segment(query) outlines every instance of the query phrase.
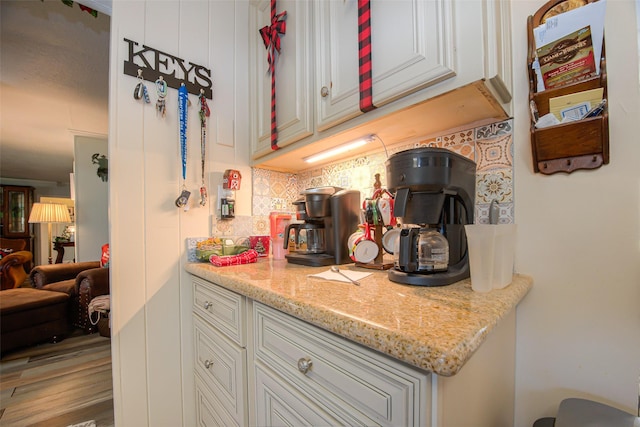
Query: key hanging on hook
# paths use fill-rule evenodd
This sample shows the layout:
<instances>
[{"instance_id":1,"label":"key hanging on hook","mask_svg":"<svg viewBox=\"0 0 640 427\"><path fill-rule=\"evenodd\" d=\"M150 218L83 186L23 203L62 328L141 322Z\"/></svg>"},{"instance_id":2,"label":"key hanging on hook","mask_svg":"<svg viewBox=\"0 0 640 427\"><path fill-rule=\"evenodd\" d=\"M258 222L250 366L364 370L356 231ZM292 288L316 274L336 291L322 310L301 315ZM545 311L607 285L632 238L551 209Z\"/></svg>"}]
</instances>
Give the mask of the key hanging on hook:
<instances>
[{"instance_id":1,"label":"key hanging on hook","mask_svg":"<svg viewBox=\"0 0 640 427\"><path fill-rule=\"evenodd\" d=\"M133 95L134 99L138 100L143 99L145 103L150 103L150 100L147 88L144 82L141 69L138 69L137 77L138 81L135 87Z\"/></svg>"},{"instance_id":2,"label":"key hanging on hook","mask_svg":"<svg viewBox=\"0 0 640 427\"><path fill-rule=\"evenodd\" d=\"M160 114L163 119L166 115L166 98L168 91L167 84L161 75L155 82L156 90L158 97L156 104L156 109L158 114Z\"/></svg>"},{"instance_id":3,"label":"key hanging on hook","mask_svg":"<svg viewBox=\"0 0 640 427\"><path fill-rule=\"evenodd\" d=\"M200 199L200 205L205 206L208 198L208 194L205 182L205 172L206 150L206 123L207 119L210 115L210 110L207 104L207 101L203 89L200 89L199 101L200 105L200 109L199 113L201 126L201 176Z\"/></svg>"}]
</instances>

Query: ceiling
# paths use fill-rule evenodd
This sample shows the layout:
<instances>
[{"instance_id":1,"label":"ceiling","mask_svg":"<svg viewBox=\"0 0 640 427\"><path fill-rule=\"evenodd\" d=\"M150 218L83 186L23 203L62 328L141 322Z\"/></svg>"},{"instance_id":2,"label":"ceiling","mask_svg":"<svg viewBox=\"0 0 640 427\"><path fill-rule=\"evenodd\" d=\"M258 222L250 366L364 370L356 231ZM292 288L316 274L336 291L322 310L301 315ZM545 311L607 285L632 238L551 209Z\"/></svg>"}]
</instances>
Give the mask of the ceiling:
<instances>
[{"instance_id":1,"label":"ceiling","mask_svg":"<svg viewBox=\"0 0 640 427\"><path fill-rule=\"evenodd\" d=\"M110 17L99 11L97 18L82 10L76 1L71 8L58 0L20 0L16 1L0 0L0 178L7 178L68 183L73 167L74 136L106 137L108 130L108 102Z\"/></svg>"}]
</instances>

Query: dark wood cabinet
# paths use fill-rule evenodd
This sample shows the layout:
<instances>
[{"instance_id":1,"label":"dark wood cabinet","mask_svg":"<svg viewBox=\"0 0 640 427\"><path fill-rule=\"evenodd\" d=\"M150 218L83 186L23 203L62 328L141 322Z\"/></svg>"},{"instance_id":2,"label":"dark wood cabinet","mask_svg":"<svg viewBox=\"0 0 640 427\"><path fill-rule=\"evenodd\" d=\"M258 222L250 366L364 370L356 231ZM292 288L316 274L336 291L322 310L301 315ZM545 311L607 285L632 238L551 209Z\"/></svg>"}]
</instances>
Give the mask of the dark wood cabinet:
<instances>
[{"instance_id":1,"label":"dark wood cabinet","mask_svg":"<svg viewBox=\"0 0 640 427\"><path fill-rule=\"evenodd\" d=\"M32 240L33 232L32 227L28 221L33 201L34 188L29 186L18 186L2 185L2 191L1 206L0 213L1 217L0 224L0 237L5 239L22 240L26 242L26 250L33 252L33 247Z\"/></svg>"}]
</instances>

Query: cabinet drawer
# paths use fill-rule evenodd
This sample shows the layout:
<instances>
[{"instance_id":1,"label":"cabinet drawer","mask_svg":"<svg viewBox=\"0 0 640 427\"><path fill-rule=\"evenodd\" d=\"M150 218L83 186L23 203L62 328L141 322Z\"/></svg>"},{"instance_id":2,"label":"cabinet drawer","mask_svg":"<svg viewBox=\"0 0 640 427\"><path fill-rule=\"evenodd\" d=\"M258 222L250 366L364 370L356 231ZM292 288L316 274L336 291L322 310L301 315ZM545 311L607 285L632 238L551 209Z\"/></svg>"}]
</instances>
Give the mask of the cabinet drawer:
<instances>
[{"instance_id":1,"label":"cabinet drawer","mask_svg":"<svg viewBox=\"0 0 640 427\"><path fill-rule=\"evenodd\" d=\"M243 425L246 416L245 412L246 390L245 382L246 362L246 350L233 343L205 322L194 316L195 369L196 373L211 391L216 400L229 412L239 425Z\"/></svg>"},{"instance_id":2,"label":"cabinet drawer","mask_svg":"<svg viewBox=\"0 0 640 427\"><path fill-rule=\"evenodd\" d=\"M193 294L193 310L218 329L230 339L242 347L246 347L245 327L246 311L246 298L228 290L194 277L193 282L194 289Z\"/></svg>"},{"instance_id":3,"label":"cabinet drawer","mask_svg":"<svg viewBox=\"0 0 640 427\"><path fill-rule=\"evenodd\" d=\"M263 367L259 362L255 364L256 422L257 426L330 426L349 425L349 423L334 417L310 400L299 394L293 392L288 384L276 375L269 368Z\"/></svg>"},{"instance_id":4,"label":"cabinet drawer","mask_svg":"<svg viewBox=\"0 0 640 427\"><path fill-rule=\"evenodd\" d=\"M254 303L255 350L256 358L275 370L288 380L299 385L300 392L305 393L313 400L342 413L363 420L354 410L375 424L391 426L424 426L430 411L428 404L431 400L430 376L321 329L260 304ZM297 366L300 360L309 360L312 366L305 374Z\"/></svg>"},{"instance_id":5,"label":"cabinet drawer","mask_svg":"<svg viewBox=\"0 0 640 427\"><path fill-rule=\"evenodd\" d=\"M196 425L204 427L222 427L239 426L236 420L233 419L213 397L201 378L196 373L195 377L196 391Z\"/></svg>"}]
</instances>

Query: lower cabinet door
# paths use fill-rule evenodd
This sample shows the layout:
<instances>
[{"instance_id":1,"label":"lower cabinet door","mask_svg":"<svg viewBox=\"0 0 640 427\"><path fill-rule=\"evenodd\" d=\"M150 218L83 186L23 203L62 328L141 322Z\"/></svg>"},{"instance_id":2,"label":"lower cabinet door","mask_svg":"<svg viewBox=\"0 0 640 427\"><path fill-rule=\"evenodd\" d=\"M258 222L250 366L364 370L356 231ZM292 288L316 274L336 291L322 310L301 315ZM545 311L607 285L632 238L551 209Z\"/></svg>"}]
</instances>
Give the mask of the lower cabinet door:
<instances>
[{"instance_id":1,"label":"lower cabinet door","mask_svg":"<svg viewBox=\"0 0 640 427\"><path fill-rule=\"evenodd\" d=\"M225 427L240 426L215 399L212 393L204 384L203 380L196 373L195 377L196 391L196 416L197 426L202 427Z\"/></svg>"},{"instance_id":2,"label":"lower cabinet door","mask_svg":"<svg viewBox=\"0 0 640 427\"><path fill-rule=\"evenodd\" d=\"M198 316L194 316L195 369L195 371L212 395L210 401L219 402L234 419L236 425L245 425L247 420L246 409L246 350L238 346L226 338L214 328L201 320Z\"/></svg>"},{"instance_id":3,"label":"lower cabinet door","mask_svg":"<svg viewBox=\"0 0 640 427\"><path fill-rule=\"evenodd\" d=\"M348 423L331 414L298 392L289 384L268 368L264 367L260 362L256 362L255 369L256 425L265 427L274 426L330 426L347 425Z\"/></svg>"}]
</instances>

